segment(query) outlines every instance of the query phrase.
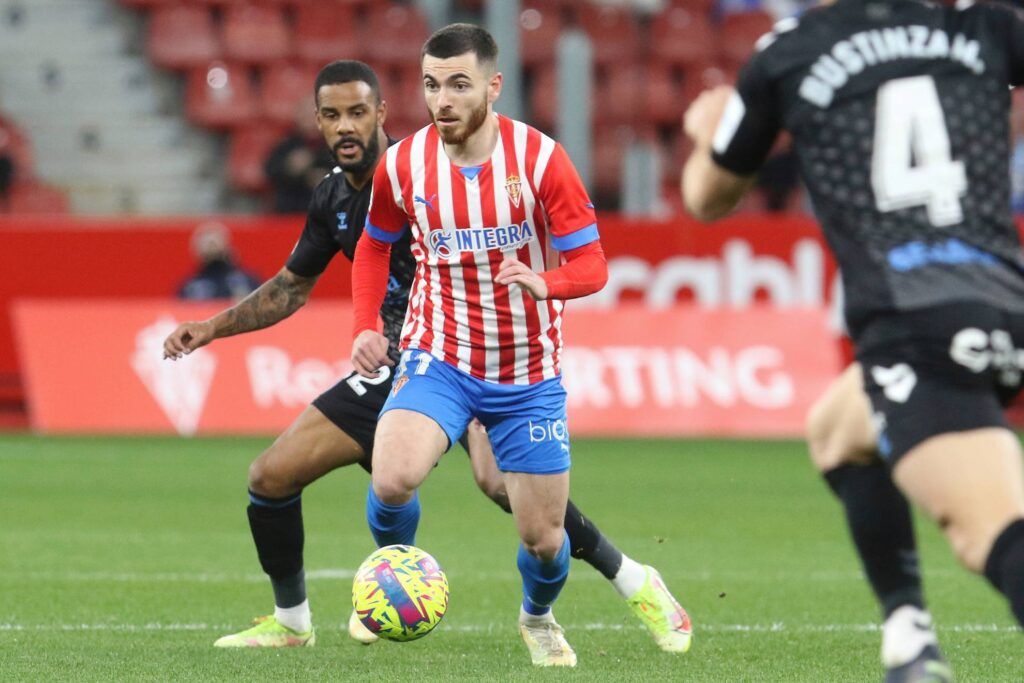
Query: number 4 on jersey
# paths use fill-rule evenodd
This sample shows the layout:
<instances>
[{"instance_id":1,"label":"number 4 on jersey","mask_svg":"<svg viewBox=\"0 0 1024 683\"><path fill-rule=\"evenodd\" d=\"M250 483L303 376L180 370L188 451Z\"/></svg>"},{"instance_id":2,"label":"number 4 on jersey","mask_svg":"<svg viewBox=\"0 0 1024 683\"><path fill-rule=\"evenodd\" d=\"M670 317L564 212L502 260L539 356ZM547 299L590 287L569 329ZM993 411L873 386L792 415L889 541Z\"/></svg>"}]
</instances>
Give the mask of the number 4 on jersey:
<instances>
[{"instance_id":1,"label":"number 4 on jersey","mask_svg":"<svg viewBox=\"0 0 1024 683\"><path fill-rule=\"evenodd\" d=\"M885 212L925 205L931 223L938 228L963 222L963 212L960 199L967 191L968 185L964 163L952 160L949 136L934 79L928 75L889 81L879 88L877 96L876 127L872 168L872 181L878 209Z\"/></svg>"}]
</instances>

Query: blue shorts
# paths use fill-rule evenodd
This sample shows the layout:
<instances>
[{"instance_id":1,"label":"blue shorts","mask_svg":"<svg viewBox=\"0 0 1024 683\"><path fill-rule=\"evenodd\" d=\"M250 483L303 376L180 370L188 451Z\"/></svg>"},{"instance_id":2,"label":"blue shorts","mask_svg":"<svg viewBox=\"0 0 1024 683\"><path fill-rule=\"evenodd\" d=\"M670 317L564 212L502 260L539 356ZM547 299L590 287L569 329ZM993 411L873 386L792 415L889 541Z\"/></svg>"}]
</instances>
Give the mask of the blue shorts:
<instances>
[{"instance_id":1,"label":"blue shorts","mask_svg":"<svg viewBox=\"0 0 1024 683\"><path fill-rule=\"evenodd\" d=\"M497 384L480 380L420 350L407 350L402 355L391 392L381 411L400 409L422 413L437 422L446 433L450 446L458 441L473 418L478 418L487 430L499 469L503 472L554 474L570 469L570 453L566 414L566 393L558 377L530 385Z\"/></svg>"}]
</instances>

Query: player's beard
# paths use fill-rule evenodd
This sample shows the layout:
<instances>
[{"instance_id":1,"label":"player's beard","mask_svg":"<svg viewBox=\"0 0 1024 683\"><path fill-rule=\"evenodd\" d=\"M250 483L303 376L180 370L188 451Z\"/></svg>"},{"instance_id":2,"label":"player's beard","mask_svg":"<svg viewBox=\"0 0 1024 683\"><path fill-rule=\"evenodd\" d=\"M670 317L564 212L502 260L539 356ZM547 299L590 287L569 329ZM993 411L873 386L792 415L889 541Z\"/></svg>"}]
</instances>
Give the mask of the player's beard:
<instances>
[{"instance_id":1,"label":"player's beard","mask_svg":"<svg viewBox=\"0 0 1024 683\"><path fill-rule=\"evenodd\" d=\"M488 106L485 94L480 106L470 111L468 119L463 127L455 130L443 129L437 125L436 117L432 116L439 134L445 144L454 145L460 145L466 142L470 136L482 127L486 120Z\"/></svg>"},{"instance_id":2,"label":"player's beard","mask_svg":"<svg viewBox=\"0 0 1024 683\"><path fill-rule=\"evenodd\" d=\"M362 141L352 137L347 137L343 138L336 143L334 151L336 160L343 171L359 176L375 166L380 153L380 147L376 128L368 141L365 145ZM359 146L362 150L362 154L358 161L344 162L337 158L338 149L343 142L350 142Z\"/></svg>"}]
</instances>

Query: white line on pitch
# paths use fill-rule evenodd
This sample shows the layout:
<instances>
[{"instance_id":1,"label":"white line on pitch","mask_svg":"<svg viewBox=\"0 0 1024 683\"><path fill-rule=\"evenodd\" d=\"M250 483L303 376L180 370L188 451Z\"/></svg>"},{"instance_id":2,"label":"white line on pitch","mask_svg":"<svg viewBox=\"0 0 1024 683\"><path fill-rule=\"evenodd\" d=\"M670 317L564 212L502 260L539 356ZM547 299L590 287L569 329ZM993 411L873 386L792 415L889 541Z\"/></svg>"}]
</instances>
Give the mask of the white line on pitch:
<instances>
[{"instance_id":1,"label":"white line on pitch","mask_svg":"<svg viewBox=\"0 0 1024 683\"><path fill-rule=\"evenodd\" d=\"M25 572L0 572L0 576L6 579L50 581L89 582L175 582L200 583L231 582L264 582L268 580L266 575L254 573L242 574L196 572L59 572L48 571L39 572L29 571ZM354 575L354 570L333 568L306 571L306 580L351 580Z\"/></svg>"},{"instance_id":2,"label":"white line on pitch","mask_svg":"<svg viewBox=\"0 0 1024 683\"><path fill-rule=\"evenodd\" d=\"M138 632L156 631L160 632L181 631L226 631L238 626L229 624L220 625L201 623L153 623L142 624L116 623L82 623L34 624L0 623L0 632L74 632L97 631ZM871 623L855 624L787 624L783 621L767 624L701 624L694 630L700 633L819 633L848 632L871 633L880 631L880 625ZM1012 633L1020 631L1020 627L995 624L954 624L936 626L940 632L964 633ZM515 629L512 622L508 624L460 624L444 623L441 628L447 631L467 633L496 633ZM565 624L566 630L603 631L617 631L642 630L640 626L631 624L598 622L581 624Z\"/></svg>"}]
</instances>

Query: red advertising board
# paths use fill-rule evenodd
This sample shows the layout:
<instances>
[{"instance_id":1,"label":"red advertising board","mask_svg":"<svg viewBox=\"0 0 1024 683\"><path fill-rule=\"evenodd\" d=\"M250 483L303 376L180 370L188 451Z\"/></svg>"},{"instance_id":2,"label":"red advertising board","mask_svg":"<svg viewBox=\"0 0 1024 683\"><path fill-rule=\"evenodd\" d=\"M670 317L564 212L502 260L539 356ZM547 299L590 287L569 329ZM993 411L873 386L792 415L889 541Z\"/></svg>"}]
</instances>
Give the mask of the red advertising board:
<instances>
[{"instance_id":1,"label":"red advertising board","mask_svg":"<svg viewBox=\"0 0 1024 683\"><path fill-rule=\"evenodd\" d=\"M14 317L33 427L41 432L218 434L279 432L319 393L348 372L351 309L346 303L312 303L290 319L266 330L218 341L178 362L161 360L162 341L180 320L205 317L219 307L190 305L164 300L115 301L24 301L15 304ZM822 309L710 311L691 306L656 312L629 306L614 310L570 310L566 317L563 374L569 397L570 426L575 435L651 436L720 435L800 435L805 411L837 371L838 361Z\"/></svg>"}]
</instances>

